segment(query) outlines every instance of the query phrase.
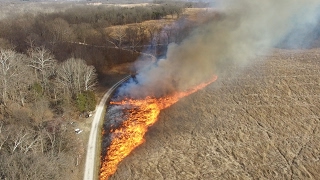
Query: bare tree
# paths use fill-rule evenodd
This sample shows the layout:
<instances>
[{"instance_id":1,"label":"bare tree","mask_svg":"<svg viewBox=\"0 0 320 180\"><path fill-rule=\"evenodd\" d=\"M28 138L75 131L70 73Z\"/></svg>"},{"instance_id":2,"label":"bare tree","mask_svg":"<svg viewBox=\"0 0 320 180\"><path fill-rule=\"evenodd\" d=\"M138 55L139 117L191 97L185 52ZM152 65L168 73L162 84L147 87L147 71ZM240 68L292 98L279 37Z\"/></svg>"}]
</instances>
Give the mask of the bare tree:
<instances>
[{"instance_id":1,"label":"bare tree","mask_svg":"<svg viewBox=\"0 0 320 180\"><path fill-rule=\"evenodd\" d=\"M42 122L46 120L51 119L53 116L52 112L50 110L49 105L49 101L46 99L42 97L43 98L40 98L36 101L33 103L33 107L32 116L35 122Z\"/></svg>"},{"instance_id":2,"label":"bare tree","mask_svg":"<svg viewBox=\"0 0 320 180\"><path fill-rule=\"evenodd\" d=\"M77 140L73 131L67 131L63 128L61 123L54 122L51 124L40 128L36 128L30 125L22 126L14 123L6 124L0 123L0 140L1 145L0 154L0 173L1 179L67 179L66 172L76 166L76 159L79 155L79 153L73 153L81 146Z\"/></svg>"},{"instance_id":3,"label":"bare tree","mask_svg":"<svg viewBox=\"0 0 320 180\"><path fill-rule=\"evenodd\" d=\"M32 79L32 75L28 74L30 72L26 67L26 61L27 57L26 57L21 54L19 54L14 51L10 49L0 49L0 82L1 84L0 89L2 96L2 103L6 105L7 101L8 101L9 97L13 100L17 100L17 99L21 101L22 105L24 104L24 92L30 83Z\"/></svg>"},{"instance_id":4,"label":"bare tree","mask_svg":"<svg viewBox=\"0 0 320 180\"><path fill-rule=\"evenodd\" d=\"M142 26L138 26L140 27L134 26L132 27L130 27L126 29L126 33L129 41L130 42L130 46L133 51L135 51L136 47L145 39L145 32L144 34L145 28Z\"/></svg>"},{"instance_id":5,"label":"bare tree","mask_svg":"<svg viewBox=\"0 0 320 180\"><path fill-rule=\"evenodd\" d=\"M48 77L53 74L54 69L56 65L56 61L50 51L46 49L43 47L37 47L35 48L29 49L30 62L29 65L31 67L35 70L35 74L38 79L38 74L41 76L40 79L42 85L45 90L48 82Z\"/></svg>"},{"instance_id":6,"label":"bare tree","mask_svg":"<svg viewBox=\"0 0 320 180\"><path fill-rule=\"evenodd\" d=\"M20 99L22 103L23 104L24 104L23 100L23 87L24 89L27 82L28 82L26 78L30 78L31 77L27 77L25 73L28 73L28 70L25 69L25 64L26 57L21 54L19 54L14 51L10 49L0 49L0 81L1 85L0 89L2 96L2 103L6 105L9 95L11 95L11 99L15 99L21 97L22 99Z\"/></svg>"},{"instance_id":7,"label":"bare tree","mask_svg":"<svg viewBox=\"0 0 320 180\"><path fill-rule=\"evenodd\" d=\"M86 91L93 90L97 83L97 76L96 71L94 67L95 66L85 66L84 69L83 76L84 86L84 90Z\"/></svg>"},{"instance_id":8,"label":"bare tree","mask_svg":"<svg viewBox=\"0 0 320 180\"><path fill-rule=\"evenodd\" d=\"M0 153L1 151L3 146L6 142L8 139L9 135L6 133L4 127L5 129L4 124L4 122L2 121L0 121Z\"/></svg>"},{"instance_id":9,"label":"bare tree","mask_svg":"<svg viewBox=\"0 0 320 180\"><path fill-rule=\"evenodd\" d=\"M11 153L20 152L25 154L32 150L36 152L36 149L40 146L38 146L40 143L40 139L37 132L33 130L28 127L21 127L19 128L15 127L11 127L16 129L12 130L14 129L9 130L12 132L15 132L10 134L11 137L9 139L9 144L11 144L10 149Z\"/></svg>"},{"instance_id":10,"label":"bare tree","mask_svg":"<svg viewBox=\"0 0 320 180\"><path fill-rule=\"evenodd\" d=\"M59 84L73 96L82 91L86 91L91 90L95 87L97 81L96 80L97 76L94 68L95 67L86 65L85 61L81 59L69 58L71 59L66 60L65 62L61 63L57 70L58 80L60 82Z\"/></svg>"},{"instance_id":11,"label":"bare tree","mask_svg":"<svg viewBox=\"0 0 320 180\"><path fill-rule=\"evenodd\" d=\"M15 52L11 50L7 50L1 49L0 52L0 57L1 71L0 73L2 89L2 100L5 105L7 101L7 95L9 83L10 79L13 79L17 72L15 72L14 67L16 63L16 62L14 59L16 54Z\"/></svg>"},{"instance_id":12,"label":"bare tree","mask_svg":"<svg viewBox=\"0 0 320 180\"><path fill-rule=\"evenodd\" d=\"M67 42L72 40L74 35L72 29L67 21L61 18L55 18L54 20L47 23L46 26L47 30L49 33L50 38L53 45L58 42Z\"/></svg>"},{"instance_id":13,"label":"bare tree","mask_svg":"<svg viewBox=\"0 0 320 180\"><path fill-rule=\"evenodd\" d=\"M151 49L149 50L154 51L151 53L156 54L157 52L157 48L159 43L160 37L160 33L159 33L161 28L159 24L150 24L147 28L148 34L149 32L149 37L151 40Z\"/></svg>"},{"instance_id":14,"label":"bare tree","mask_svg":"<svg viewBox=\"0 0 320 180\"><path fill-rule=\"evenodd\" d=\"M116 27L114 27L110 33L109 36L111 39L112 40L111 43L115 44L117 48L121 48L123 41L127 35L126 32L126 28L118 26Z\"/></svg>"}]
</instances>

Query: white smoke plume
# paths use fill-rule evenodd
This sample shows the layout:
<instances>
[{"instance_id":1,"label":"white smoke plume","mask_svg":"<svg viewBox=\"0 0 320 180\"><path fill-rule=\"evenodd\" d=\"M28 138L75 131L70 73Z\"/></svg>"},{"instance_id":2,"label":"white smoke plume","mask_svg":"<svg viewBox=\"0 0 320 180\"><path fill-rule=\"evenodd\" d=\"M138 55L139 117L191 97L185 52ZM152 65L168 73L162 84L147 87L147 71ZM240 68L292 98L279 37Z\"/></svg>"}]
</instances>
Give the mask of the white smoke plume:
<instances>
[{"instance_id":1,"label":"white smoke plume","mask_svg":"<svg viewBox=\"0 0 320 180\"><path fill-rule=\"evenodd\" d=\"M320 1L316 0L224 0L219 3L218 9L223 12L223 16L218 20L213 20L198 28L187 38L180 44L171 44L168 49L166 59L159 60L153 65L139 71L136 77L136 81L132 81L121 87L119 91L120 95L138 98L144 97L148 95L161 96L172 91L183 90L200 83L208 79L213 75L228 72L227 68L228 64L235 63L242 65L249 65L257 54L264 53L285 39L295 29L303 31L308 31L318 23L319 17L317 13L319 9Z\"/></svg>"}]
</instances>

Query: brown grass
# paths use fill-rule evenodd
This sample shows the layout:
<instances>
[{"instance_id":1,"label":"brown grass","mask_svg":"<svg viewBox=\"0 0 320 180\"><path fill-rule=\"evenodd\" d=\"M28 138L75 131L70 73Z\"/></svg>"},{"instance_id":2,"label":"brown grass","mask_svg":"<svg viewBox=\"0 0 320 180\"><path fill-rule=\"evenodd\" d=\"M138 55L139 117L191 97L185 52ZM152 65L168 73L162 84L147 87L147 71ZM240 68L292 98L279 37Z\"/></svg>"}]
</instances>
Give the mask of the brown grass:
<instances>
[{"instance_id":1,"label":"brown grass","mask_svg":"<svg viewBox=\"0 0 320 180\"><path fill-rule=\"evenodd\" d=\"M144 27L145 29L145 33L149 35L148 30L156 29L160 29L167 25L169 25L175 22L178 18L175 16L174 15L173 19L171 15L167 15L166 17L159 20L150 20L139 23L133 23L124 25L120 25L109 27L108 26L105 30L109 32L113 32L116 29L121 28L125 29L129 27ZM195 21L199 22L204 20L206 15L209 15L207 14L213 11L207 8L186 8L182 15L180 16L186 18L191 21Z\"/></svg>"},{"instance_id":2,"label":"brown grass","mask_svg":"<svg viewBox=\"0 0 320 180\"><path fill-rule=\"evenodd\" d=\"M135 150L120 165L116 173L111 179L145 179L191 179L318 179L320 175L320 81L320 48L306 51L276 50L272 55L258 58L260 61L245 69L230 66L228 72L238 72L221 76L218 81L203 90L183 99L171 107L161 112L159 121L151 128L146 136L146 142Z\"/></svg>"}]
</instances>

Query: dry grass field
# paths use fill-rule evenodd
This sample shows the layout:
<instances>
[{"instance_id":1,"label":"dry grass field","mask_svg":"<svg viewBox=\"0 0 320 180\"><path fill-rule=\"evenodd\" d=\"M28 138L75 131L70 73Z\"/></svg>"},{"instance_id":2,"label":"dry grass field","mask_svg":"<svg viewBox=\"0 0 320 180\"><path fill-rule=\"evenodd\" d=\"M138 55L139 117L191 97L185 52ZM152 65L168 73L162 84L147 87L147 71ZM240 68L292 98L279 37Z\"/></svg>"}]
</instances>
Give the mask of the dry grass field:
<instances>
[{"instance_id":1,"label":"dry grass field","mask_svg":"<svg viewBox=\"0 0 320 180\"><path fill-rule=\"evenodd\" d=\"M240 71L238 67L229 67L228 72L240 72L235 74L228 74L219 77L217 81L206 88L181 100L169 108L162 111L157 123L150 128L145 138L146 142L131 153L119 166L117 172L109 179L116 180L126 179L131 180L159 180L163 179L172 180L192 180L197 179L201 180L224 179L320 179L320 48L311 50L275 50L272 55L260 58L260 61L247 68Z\"/></svg>"},{"instance_id":2,"label":"dry grass field","mask_svg":"<svg viewBox=\"0 0 320 180\"><path fill-rule=\"evenodd\" d=\"M166 17L159 20L152 20L144 21L140 23L135 23L123 25L117 25L105 28L105 31L114 33L115 32L119 33L118 31L124 30L127 28L143 28L144 30L145 35L147 35L150 39L150 31L153 32L161 29L166 26L169 26L175 23L178 18L175 14L173 17L171 15L167 15ZM209 18L206 16L211 16L216 15L213 13L213 9L205 8L185 8L185 10L182 14L181 17L187 19L192 22L196 23L200 23L205 21L205 20ZM136 4L132 4L133 6L137 6ZM125 5L120 5L123 6L127 6Z\"/></svg>"}]
</instances>

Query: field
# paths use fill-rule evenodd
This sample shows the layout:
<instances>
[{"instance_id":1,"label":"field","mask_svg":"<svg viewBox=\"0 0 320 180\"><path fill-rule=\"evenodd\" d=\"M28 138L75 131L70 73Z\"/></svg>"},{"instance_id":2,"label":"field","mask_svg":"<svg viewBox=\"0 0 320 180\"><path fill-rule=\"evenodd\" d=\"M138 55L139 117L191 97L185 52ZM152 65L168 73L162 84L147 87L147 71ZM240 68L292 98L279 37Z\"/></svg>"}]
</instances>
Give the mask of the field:
<instances>
[{"instance_id":1,"label":"field","mask_svg":"<svg viewBox=\"0 0 320 180\"><path fill-rule=\"evenodd\" d=\"M320 175L320 102L320 49L302 50L285 50L275 49L271 55L259 57L257 62L246 68L229 67L228 72L238 72L232 74L228 73L219 77L217 81L206 88L181 100L169 108L162 111L157 123L150 128L145 138L146 142L131 153L119 166L117 171L110 179L114 180L131 179L171 179L197 179L201 180L210 179L318 179Z\"/></svg>"}]
</instances>

